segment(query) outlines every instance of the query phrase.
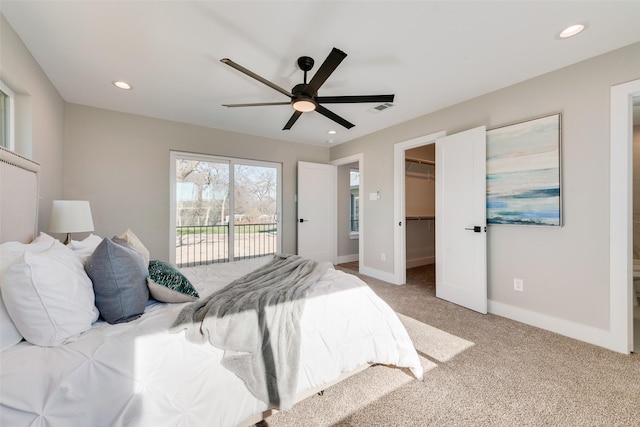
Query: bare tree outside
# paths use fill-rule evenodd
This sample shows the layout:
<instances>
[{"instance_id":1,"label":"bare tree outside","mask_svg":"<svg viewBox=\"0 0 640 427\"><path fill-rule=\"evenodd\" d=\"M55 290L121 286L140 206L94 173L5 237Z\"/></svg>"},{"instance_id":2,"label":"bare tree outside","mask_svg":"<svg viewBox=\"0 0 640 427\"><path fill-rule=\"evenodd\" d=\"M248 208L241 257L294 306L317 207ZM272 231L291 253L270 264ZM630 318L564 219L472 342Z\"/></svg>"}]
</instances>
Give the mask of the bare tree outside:
<instances>
[{"instance_id":1,"label":"bare tree outside","mask_svg":"<svg viewBox=\"0 0 640 427\"><path fill-rule=\"evenodd\" d=\"M206 161L186 159L178 159L176 163L176 263L181 266L211 263L266 255L277 252L277 208L278 194L277 169L273 167L238 163L232 165L226 161ZM233 182L230 182L230 168L233 168ZM233 215L228 209L233 205ZM230 198L230 194L234 194L232 204ZM230 246L230 234L234 239Z\"/></svg>"},{"instance_id":2,"label":"bare tree outside","mask_svg":"<svg viewBox=\"0 0 640 427\"><path fill-rule=\"evenodd\" d=\"M236 205L235 203L236 212L245 216L245 220L252 223L270 222L274 222L277 209L277 180L276 170L272 168L242 165L236 165L234 177L235 177ZM268 221L265 221L266 217L268 217Z\"/></svg>"},{"instance_id":3,"label":"bare tree outside","mask_svg":"<svg viewBox=\"0 0 640 427\"><path fill-rule=\"evenodd\" d=\"M176 180L177 189L176 193L178 211L176 217L179 226L192 226L211 225L224 222L228 213L228 205L227 201L229 190L229 164L198 161L194 160L180 159L177 163Z\"/></svg>"}]
</instances>

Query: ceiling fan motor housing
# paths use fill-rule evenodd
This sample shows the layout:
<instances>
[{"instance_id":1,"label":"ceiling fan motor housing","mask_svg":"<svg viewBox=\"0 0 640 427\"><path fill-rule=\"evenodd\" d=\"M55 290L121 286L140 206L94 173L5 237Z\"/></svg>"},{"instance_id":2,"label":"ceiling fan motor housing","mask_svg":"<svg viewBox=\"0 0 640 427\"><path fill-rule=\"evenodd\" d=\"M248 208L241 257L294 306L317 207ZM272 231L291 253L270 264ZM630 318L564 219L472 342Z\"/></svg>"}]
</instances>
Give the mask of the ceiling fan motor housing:
<instances>
[{"instance_id":1,"label":"ceiling fan motor housing","mask_svg":"<svg viewBox=\"0 0 640 427\"><path fill-rule=\"evenodd\" d=\"M303 83L295 86L294 87L291 92L292 92L294 100L295 99L313 99L317 94L317 92L312 92L314 93L307 91L304 90L308 88L308 85Z\"/></svg>"}]
</instances>

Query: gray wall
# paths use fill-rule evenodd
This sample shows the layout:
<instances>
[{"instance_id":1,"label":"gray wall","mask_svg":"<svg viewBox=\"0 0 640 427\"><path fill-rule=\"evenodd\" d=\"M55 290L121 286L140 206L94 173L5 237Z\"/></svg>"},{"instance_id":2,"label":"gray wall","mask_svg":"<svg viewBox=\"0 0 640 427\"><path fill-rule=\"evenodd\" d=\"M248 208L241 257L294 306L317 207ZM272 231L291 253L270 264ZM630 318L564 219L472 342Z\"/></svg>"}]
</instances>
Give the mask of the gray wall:
<instances>
[{"instance_id":1,"label":"gray wall","mask_svg":"<svg viewBox=\"0 0 640 427\"><path fill-rule=\"evenodd\" d=\"M16 94L15 107L17 112L16 133L16 152L41 164L39 230L47 231L52 201L63 197L63 152L64 130L64 101L5 18L0 13L0 77L12 90Z\"/></svg>"},{"instance_id":2,"label":"gray wall","mask_svg":"<svg viewBox=\"0 0 640 427\"><path fill-rule=\"evenodd\" d=\"M329 152L327 148L280 141L163 120L110 111L74 104L67 104L65 118L65 139L64 152L65 164L64 185L66 198L90 200L97 235L109 237L131 228L151 252L151 258L169 260L169 226L170 150L183 151L282 163L283 185L283 252L292 253L296 251L296 206L294 202L297 161L327 163Z\"/></svg>"},{"instance_id":3,"label":"gray wall","mask_svg":"<svg viewBox=\"0 0 640 427\"><path fill-rule=\"evenodd\" d=\"M610 89L613 85L640 78L640 43L632 45L465 102L332 148L331 159L337 159L358 153L364 153L364 171L375 170L375 174L366 175L364 194L381 189L382 199L375 202L363 200L366 216L365 231L364 265L390 274L394 269L394 257L389 253L394 246L393 225L393 144L442 130L451 134L482 125L489 128L557 112L562 112L562 188L564 224L563 228L510 226L490 226L488 234L488 295L490 300L531 312L605 330L609 329L609 142ZM513 292L513 277L524 278L524 292ZM379 252L387 252L386 262L380 261ZM374 230L376 238L368 238Z\"/></svg>"}]
</instances>

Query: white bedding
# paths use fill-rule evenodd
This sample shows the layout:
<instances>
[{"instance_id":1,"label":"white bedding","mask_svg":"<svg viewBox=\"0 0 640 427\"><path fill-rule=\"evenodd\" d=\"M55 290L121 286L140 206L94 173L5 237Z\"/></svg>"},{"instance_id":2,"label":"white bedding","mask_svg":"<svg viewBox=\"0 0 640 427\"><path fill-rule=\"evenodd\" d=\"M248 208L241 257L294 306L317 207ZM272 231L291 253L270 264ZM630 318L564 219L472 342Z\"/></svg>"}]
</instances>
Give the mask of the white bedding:
<instances>
[{"instance_id":1,"label":"white bedding","mask_svg":"<svg viewBox=\"0 0 640 427\"><path fill-rule=\"evenodd\" d=\"M40 347L22 342L0 353L0 426L236 426L248 417L266 410L266 405L248 392L240 379L220 365L222 351L208 344L194 344L184 339L184 332L173 334L167 331L184 304L153 303L148 306L143 316L132 322L114 325L98 322L72 342L60 347ZM393 311L358 278L330 268L319 282L311 288L301 321L302 339L298 391L328 384L344 373L368 362L388 364L409 368L417 378L422 379L422 366L408 334ZM269 258L260 258L240 262L188 268L181 270L194 284L201 296L205 296L265 263Z\"/></svg>"}]
</instances>

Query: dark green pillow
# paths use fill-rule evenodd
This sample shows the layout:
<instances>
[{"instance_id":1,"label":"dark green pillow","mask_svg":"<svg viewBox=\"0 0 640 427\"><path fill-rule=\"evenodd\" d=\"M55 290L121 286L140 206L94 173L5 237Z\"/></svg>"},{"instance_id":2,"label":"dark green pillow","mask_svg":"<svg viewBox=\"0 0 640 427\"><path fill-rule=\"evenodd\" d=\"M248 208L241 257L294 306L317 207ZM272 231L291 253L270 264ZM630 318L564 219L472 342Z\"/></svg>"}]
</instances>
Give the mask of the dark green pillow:
<instances>
[{"instance_id":1,"label":"dark green pillow","mask_svg":"<svg viewBox=\"0 0 640 427\"><path fill-rule=\"evenodd\" d=\"M199 294L187 278L181 273L172 264L157 260L153 260L149 262L149 276L147 279L147 283L151 296L158 301L172 303L178 303L194 301L199 298Z\"/></svg>"}]
</instances>

